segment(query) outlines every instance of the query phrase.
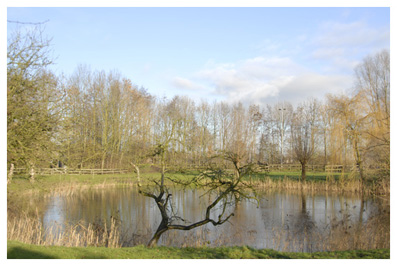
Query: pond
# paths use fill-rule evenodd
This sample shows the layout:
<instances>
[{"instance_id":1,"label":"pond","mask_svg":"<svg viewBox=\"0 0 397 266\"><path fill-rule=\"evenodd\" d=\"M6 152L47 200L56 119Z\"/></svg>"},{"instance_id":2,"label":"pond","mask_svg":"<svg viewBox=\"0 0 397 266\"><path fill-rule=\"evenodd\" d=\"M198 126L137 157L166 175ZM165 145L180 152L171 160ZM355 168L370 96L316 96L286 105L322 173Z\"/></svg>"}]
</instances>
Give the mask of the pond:
<instances>
[{"instance_id":1,"label":"pond","mask_svg":"<svg viewBox=\"0 0 397 266\"><path fill-rule=\"evenodd\" d=\"M383 201L370 198L365 198L355 195L342 195L327 193L288 192L288 191L273 190L271 191L259 191L259 204L255 202L243 201L236 206L230 207L229 213L234 212L234 216L226 223L216 227L210 224L188 231L169 231L162 236L158 245L179 246L240 246L245 245L256 248L269 248L282 251L301 251L308 252L356 248L368 244L368 241L385 241L385 235L376 235L389 226L389 218L381 216L389 211ZM161 218L156 205L152 199L139 194L136 188L114 188L101 190L91 190L68 196L55 195L45 199L45 208L41 218L44 227L50 227L55 223L59 225L81 223L110 224L110 216L119 221L120 245L125 246L133 246L139 244L146 244L160 223ZM195 222L204 218L206 205L211 198L202 191L192 189L188 190L175 190L173 192L173 207L178 216L182 217L189 222ZM213 212L212 217L218 217Z\"/></svg>"}]
</instances>

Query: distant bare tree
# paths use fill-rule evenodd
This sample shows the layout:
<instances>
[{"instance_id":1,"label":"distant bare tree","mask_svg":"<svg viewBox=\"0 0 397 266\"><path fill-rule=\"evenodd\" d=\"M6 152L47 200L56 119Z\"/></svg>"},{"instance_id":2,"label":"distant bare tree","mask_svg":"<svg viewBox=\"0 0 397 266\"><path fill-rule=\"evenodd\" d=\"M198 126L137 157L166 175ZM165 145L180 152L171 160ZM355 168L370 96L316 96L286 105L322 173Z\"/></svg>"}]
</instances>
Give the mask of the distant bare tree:
<instances>
[{"instance_id":1,"label":"distant bare tree","mask_svg":"<svg viewBox=\"0 0 397 266\"><path fill-rule=\"evenodd\" d=\"M302 175L302 181L306 181L306 166L313 155L316 141L314 127L315 129L315 120L317 113L317 103L315 100L311 100L300 105L298 107L294 114L293 121L291 127L292 144L296 158L300 163L302 168L301 177Z\"/></svg>"}]
</instances>

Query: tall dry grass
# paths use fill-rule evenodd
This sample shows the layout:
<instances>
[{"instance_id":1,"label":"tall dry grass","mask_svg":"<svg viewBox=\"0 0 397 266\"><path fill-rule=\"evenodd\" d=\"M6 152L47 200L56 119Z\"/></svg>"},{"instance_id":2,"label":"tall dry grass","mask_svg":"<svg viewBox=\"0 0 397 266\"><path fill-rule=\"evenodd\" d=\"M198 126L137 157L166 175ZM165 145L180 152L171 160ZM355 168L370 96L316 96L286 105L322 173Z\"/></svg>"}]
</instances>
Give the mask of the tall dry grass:
<instances>
[{"instance_id":1,"label":"tall dry grass","mask_svg":"<svg viewBox=\"0 0 397 266\"><path fill-rule=\"evenodd\" d=\"M264 248L269 248L280 251L299 252L335 251L352 250L364 250L386 248L390 248L390 231L389 214L372 215L365 223L350 222L348 215L341 220L333 220L327 228L313 228L305 227L303 231L297 232L296 228L292 230L273 228L270 235L264 240ZM110 225L89 224L87 227L80 223L73 225L65 225L55 224L44 230L43 226L38 218L24 217L14 217L8 220L7 227L7 235L8 239L36 245L52 245L72 247L83 246L100 246L117 248L124 246L146 245L152 234L150 227L143 232L120 236L118 221L112 219ZM258 242L256 232L247 233L242 231L237 235L221 235L214 239L208 230L202 228L189 234L172 231L167 232L161 240L161 245L187 247L218 246L231 246L238 245L238 239L249 238L251 243Z\"/></svg>"},{"instance_id":2,"label":"tall dry grass","mask_svg":"<svg viewBox=\"0 0 397 266\"><path fill-rule=\"evenodd\" d=\"M86 184L74 181L73 181L55 186L49 189L44 195L44 197L51 197L55 195L69 196L73 196L85 191L90 190L99 190L111 188L126 187L132 187L136 186L136 184L132 182L116 182L108 181L105 179L102 183L94 184Z\"/></svg>"},{"instance_id":3,"label":"tall dry grass","mask_svg":"<svg viewBox=\"0 0 397 266\"><path fill-rule=\"evenodd\" d=\"M118 228L119 226L118 221L112 218L108 226L105 221L103 226L96 224L89 224L86 226L81 222L73 225L67 224L57 224L55 223L45 228L38 217L29 217L27 214L16 217L9 217L7 221L7 240L14 240L30 244L41 245L51 245L72 247L85 246L102 246L115 248L120 247L120 237Z\"/></svg>"},{"instance_id":4,"label":"tall dry grass","mask_svg":"<svg viewBox=\"0 0 397 266\"><path fill-rule=\"evenodd\" d=\"M357 193L371 195L390 195L390 185L385 182L373 184L368 186L363 187L359 179L347 176L343 177L336 181L331 178L326 181L306 181L304 182L291 179L285 176L284 178L280 179L274 179L267 177L262 180L257 180L250 182L254 187L262 189L272 189L295 190L299 190L309 192L333 192L342 193L346 192L351 193Z\"/></svg>"}]
</instances>

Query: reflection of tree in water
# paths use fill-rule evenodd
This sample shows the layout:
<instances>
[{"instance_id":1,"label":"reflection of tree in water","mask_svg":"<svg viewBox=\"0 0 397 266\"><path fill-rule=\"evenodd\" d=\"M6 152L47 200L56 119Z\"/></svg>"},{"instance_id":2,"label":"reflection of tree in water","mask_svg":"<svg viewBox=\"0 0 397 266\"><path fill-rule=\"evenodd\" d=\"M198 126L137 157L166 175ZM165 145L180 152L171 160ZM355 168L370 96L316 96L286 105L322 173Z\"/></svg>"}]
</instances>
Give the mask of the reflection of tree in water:
<instances>
[{"instance_id":1,"label":"reflection of tree in water","mask_svg":"<svg viewBox=\"0 0 397 266\"><path fill-rule=\"evenodd\" d=\"M365 196L361 198L355 197L353 199L334 195L324 197L316 194L302 194L294 192L265 191L260 193L260 208L256 209L254 204L242 201L238 204L231 206L230 211L236 215L221 227L216 229L210 225L187 234L183 231L174 232L166 237L162 245L173 245L177 246L192 245L196 243L216 245L232 245L241 244L253 246L260 248L269 248L285 251L309 251L338 250L345 247L349 249L356 247L372 247L387 248L389 242L390 224L390 202L379 198L370 200ZM56 206L49 206L45 218L60 221L51 210L58 212L67 222L73 224L82 221L86 228L88 223L97 224L97 228L110 224L110 216L120 222L120 245L125 246L130 246L147 243L153 235L153 231L160 219L155 207L149 199L140 196L136 189L112 189L104 191L87 191L77 194L72 197L61 197L64 207ZM205 193L206 199L199 204L195 201L202 192L188 190L184 191L172 190L175 200L175 210L189 220L197 220L202 214L202 209L214 198ZM222 210L215 207L212 214L215 218ZM55 202L53 197L50 202Z\"/></svg>"},{"instance_id":2,"label":"reflection of tree in water","mask_svg":"<svg viewBox=\"0 0 397 266\"><path fill-rule=\"evenodd\" d=\"M271 234L270 239L265 239L269 248L271 248L282 251L311 251L313 242L314 242L317 228L307 208L307 197L303 192L299 195L290 195L286 197L281 197L277 200L270 202L262 202L261 207L264 225L269 233L271 228ZM272 209L277 209L277 212L268 213L269 207ZM300 199L299 206L294 206L294 202L296 202ZM277 221L277 223L269 223L270 219L274 222ZM275 204L280 206L274 206ZM275 220L274 218L278 216Z\"/></svg>"},{"instance_id":3,"label":"reflection of tree in water","mask_svg":"<svg viewBox=\"0 0 397 266\"><path fill-rule=\"evenodd\" d=\"M291 246L295 249L302 251L311 251L313 245L315 240L314 235L316 228L315 224L307 208L307 200L305 192L301 192L300 197L300 210L294 215L288 215L287 225L286 243L285 245Z\"/></svg>"},{"instance_id":4,"label":"reflection of tree in water","mask_svg":"<svg viewBox=\"0 0 397 266\"><path fill-rule=\"evenodd\" d=\"M308 248L313 245L314 240L313 233L314 233L316 228L315 224L312 219L307 210L306 201L306 196L302 191L301 196L301 211L297 217L296 226L294 227L295 229L295 234L297 234L299 238L300 236L301 238L305 249Z\"/></svg>"},{"instance_id":5,"label":"reflection of tree in water","mask_svg":"<svg viewBox=\"0 0 397 266\"><path fill-rule=\"evenodd\" d=\"M295 231L296 233L303 232L305 232L310 233L313 229L315 226L308 211L307 210L307 205L306 196L302 191L301 196L301 210L296 217L295 226L294 225Z\"/></svg>"},{"instance_id":6,"label":"reflection of tree in water","mask_svg":"<svg viewBox=\"0 0 397 266\"><path fill-rule=\"evenodd\" d=\"M294 193L290 194L276 194L274 198L271 194L267 195L273 200L267 200L263 198L260 203L260 210L262 213L262 220L264 224L264 236L265 248L270 248L282 251L302 251L303 246L304 251L308 251L308 245L315 236L311 237L316 228L315 224L307 208L307 200L306 195L302 193L298 195ZM299 201L299 205L297 207L294 203Z\"/></svg>"}]
</instances>

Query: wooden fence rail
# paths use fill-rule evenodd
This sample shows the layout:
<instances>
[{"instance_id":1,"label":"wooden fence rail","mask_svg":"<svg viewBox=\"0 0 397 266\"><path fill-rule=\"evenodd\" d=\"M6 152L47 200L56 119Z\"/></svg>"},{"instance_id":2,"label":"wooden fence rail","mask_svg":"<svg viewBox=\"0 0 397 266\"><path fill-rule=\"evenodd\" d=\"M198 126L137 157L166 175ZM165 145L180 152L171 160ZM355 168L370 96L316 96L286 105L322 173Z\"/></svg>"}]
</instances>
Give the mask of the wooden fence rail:
<instances>
[{"instance_id":1,"label":"wooden fence rail","mask_svg":"<svg viewBox=\"0 0 397 266\"><path fill-rule=\"evenodd\" d=\"M89 174L93 175L108 174L124 174L128 173L128 169L80 169L58 168L35 168L35 173L39 175L46 175L67 174L74 175ZM29 171L25 168L15 168L13 173L18 174L26 173Z\"/></svg>"},{"instance_id":2,"label":"wooden fence rail","mask_svg":"<svg viewBox=\"0 0 397 266\"><path fill-rule=\"evenodd\" d=\"M49 175L64 174L77 175L88 174L92 175L111 174L125 174L129 172L127 169L89 169L55 168L35 168L35 173L39 175ZM309 165L305 166L307 171L314 171L334 173L349 172L357 171L357 165ZM261 171L267 172L276 171L301 171L301 164L261 164L259 166ZM21 174L28 173L28 170L25 168L14 168L14 174ZM193 168L188 168L191 170L205 170L205 167L195 167ZM168 170L173 170L177 171L181 169L169 167Z\"/></svg>"},{"instance_id":3,"label":"wooden fence rail","mask_svg":"<svg viewBox=\"0 0 397 266\"><path fill-rule=\"evenodd\" d=\"M335 173L356 171L357 167L354 165L320 165L306 164L306 171L321 172L330 172ZM277 171L284 171L297 172L302 170L301 164L258 164L260 171L266 172ZM186 170L206 170L207 168L203 166L202 167L192 166L188 166ZM168 170L174 170L176 171L181 168L175 168L169 167ZM225 165L224 168L228 168ZM221 167L220 165L216 167Z\"/></svg>"}]
</instances>

